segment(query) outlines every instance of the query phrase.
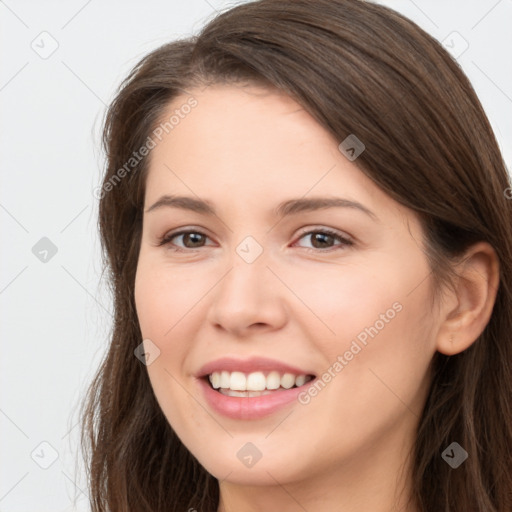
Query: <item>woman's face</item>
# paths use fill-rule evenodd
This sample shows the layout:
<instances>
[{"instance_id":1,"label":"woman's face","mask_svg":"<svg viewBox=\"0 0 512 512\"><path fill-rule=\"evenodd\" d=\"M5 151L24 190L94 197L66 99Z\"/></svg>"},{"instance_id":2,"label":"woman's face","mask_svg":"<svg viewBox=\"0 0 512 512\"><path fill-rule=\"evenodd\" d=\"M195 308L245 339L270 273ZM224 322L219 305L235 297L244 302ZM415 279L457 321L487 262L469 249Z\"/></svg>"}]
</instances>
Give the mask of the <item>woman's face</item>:
<instances>
[{"instance_id":1,"label":"woman's face","mask_svg":"<svg viewBox=\"0 0 512 512\"><path fill-rule=\"evenodd\" d=\"M232 483L282 485L318 476L324 478L363 469L377 473L397 466L412 441L429 382L428 366L435 351L436 318L430 308L430 271L422 246L420 225L415 215L382 192L352 162L338 147L342 140L336 140L287 95L262 89L222 85L191 91L198 104L192 108L182 108L190 97L184 95L174 100L165 117L181 112L150 154L151 158L146 190L142 239L135 286L136 307L146 351L152 355L147 368L155 395L168 421L187 448L213 476ZM240 391L249 382L253 396L229 396L228 386ZM312 208L320 200L344 199L346 205ZM212 388L206 375L218 371L212 378L221 391ZM171 203L170 197L188 197ZM315 377L306 383L301 375Z\"/></svg>"}]
</instances>

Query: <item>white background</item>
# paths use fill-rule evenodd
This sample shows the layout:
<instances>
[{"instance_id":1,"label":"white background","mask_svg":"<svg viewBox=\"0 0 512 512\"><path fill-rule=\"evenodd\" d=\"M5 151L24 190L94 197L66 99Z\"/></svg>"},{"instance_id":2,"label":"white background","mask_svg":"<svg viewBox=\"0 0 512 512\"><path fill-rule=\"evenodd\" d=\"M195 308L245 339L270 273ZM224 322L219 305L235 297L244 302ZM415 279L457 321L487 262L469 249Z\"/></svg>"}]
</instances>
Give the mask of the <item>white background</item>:
<instances>
[{"instance_id":1,"label":"white background","mask_svg":"<svg viewBox=\"0 0 512 512\"><path fill-rule=\"evenodd\" d=\"M100 280L101 264L97 231L97 202L91 191L100 183L103 161L99 143L102 116L119 83L140 58L165 42L195 33L217 12L228 6L228 2L205 0L102 1L98 0L48 1L6 0L0 2L0 49L1 158L0 219L2 238L2 262L0 268L1 343L0 384L0 512L58 512L89 509L83 472L75 472L78 439L77 406L107 347L111 318L110 298ZM407 15L441 42L456 30L455 49L460 51L465 40L469 46L457 59L473 84L490 119L508 165L512 163L512 0L449 1L402 0L381 2ZM45 236L57 247L57 253L44 264L31 252L34 245ZM31 46L48 51L54 38L59 48L45 60ZM53 449L58 457L46 470L40 466L52 462ZM75 492L79 499L74 507L71 502Z\"/></svg>"}]
</instances>

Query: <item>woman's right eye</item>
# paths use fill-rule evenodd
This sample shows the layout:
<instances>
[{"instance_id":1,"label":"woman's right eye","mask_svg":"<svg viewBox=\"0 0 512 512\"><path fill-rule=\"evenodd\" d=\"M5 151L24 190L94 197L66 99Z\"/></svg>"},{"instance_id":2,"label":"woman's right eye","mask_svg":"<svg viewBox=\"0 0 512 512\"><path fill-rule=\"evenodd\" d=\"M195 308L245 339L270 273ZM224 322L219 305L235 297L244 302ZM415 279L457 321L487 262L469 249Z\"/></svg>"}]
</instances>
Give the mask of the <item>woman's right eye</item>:
<instances>
[{"instance_id":1,"label":"woman's right eye","mask_svg":"<svg viewBox=\"0 0 512 512\"><path fill-rule=\"evenodd\" d=\"M192 251L196 248L202 247L202 245L190 247L185 246L184 248L175 245L172 240L178 237L183 237L183 242L186 243L186 240L191 240L191 243L194 244L200 242L200 237L208 238L206 234L195 230L183 230L178 232L170 234L165 236L159 241L158 246L169 246L169 249L179 252Z\"/></svg>"}]
</instances>

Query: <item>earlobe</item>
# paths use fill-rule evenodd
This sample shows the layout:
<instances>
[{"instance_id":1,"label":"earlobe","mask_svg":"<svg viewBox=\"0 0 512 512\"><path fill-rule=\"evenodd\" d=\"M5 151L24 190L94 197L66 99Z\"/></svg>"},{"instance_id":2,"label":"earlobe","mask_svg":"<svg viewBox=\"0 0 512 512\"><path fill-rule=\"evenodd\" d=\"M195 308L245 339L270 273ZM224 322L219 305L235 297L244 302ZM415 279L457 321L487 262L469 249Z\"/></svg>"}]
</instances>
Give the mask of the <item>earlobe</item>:
<instances>
[{"instance_id":1,"label":"earlobe","mask_svg":"<svg viewBox=\"0 0 512 512\"><path fill-rule=\"evenodd\" d=\"M499 262L495 251L489 243L479 242L469 248L461 262L456 268L458 276L456 282L455 289L450 292L452 301L448 301L441 311L441 323L437 334L436 349L446 355L453 355L463 351L473 344L484 330L490 319L494 305L499 284Z\"/></svg>"}]
</instances>

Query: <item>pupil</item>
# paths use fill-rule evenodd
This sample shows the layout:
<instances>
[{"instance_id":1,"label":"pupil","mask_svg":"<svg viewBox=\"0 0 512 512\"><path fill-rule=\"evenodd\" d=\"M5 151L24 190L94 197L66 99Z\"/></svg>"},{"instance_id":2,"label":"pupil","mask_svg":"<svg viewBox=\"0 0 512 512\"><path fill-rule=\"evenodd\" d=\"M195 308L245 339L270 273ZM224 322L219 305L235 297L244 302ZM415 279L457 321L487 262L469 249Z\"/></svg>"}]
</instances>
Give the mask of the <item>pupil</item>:
<instances>
[{"instance_id":1,"label":"pupil","mask_svg":"<svg viewBox=\"0 0 512 512\"><path fill-rule=\"evenodd\" d=\"M320 237L320 243L324 243L327 241L324 239L332 239L332 235L320 233L316 233L313 238L313 239L316 243ZM322 239L323 237L323 241Z\"/></svg>"},{"instance_id":2,"label":"pupil","mask_svg":"<svg viewBox=\"0 0 512 512\"><path fill-rule=\"evenodd\" d=\"M197 233L193 234L195 233L190 234L190 233L185 235L185 238L196 238L195 242L199 241L196 239L199 238L199 239L203 236ZM194 240L191 242L194 243Z\"/></svg>"}]
</instances>

